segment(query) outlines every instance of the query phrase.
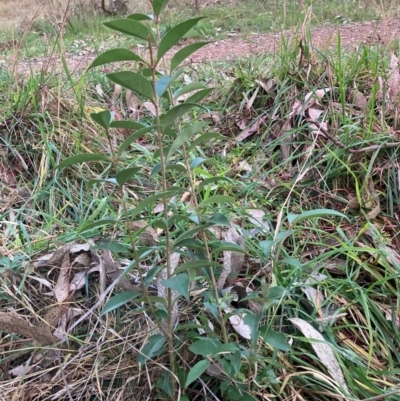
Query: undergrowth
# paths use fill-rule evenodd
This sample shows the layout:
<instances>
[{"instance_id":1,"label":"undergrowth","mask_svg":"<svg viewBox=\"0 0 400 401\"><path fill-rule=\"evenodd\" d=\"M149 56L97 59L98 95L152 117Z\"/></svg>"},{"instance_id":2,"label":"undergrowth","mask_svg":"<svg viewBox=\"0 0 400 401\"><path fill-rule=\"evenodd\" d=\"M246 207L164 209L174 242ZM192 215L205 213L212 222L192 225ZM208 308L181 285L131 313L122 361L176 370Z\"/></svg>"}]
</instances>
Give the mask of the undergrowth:
<instances>
[{"instance_id":1,"label":"undergrowth","mask_svg":"<svg viewBox=\"0 0 400 401\"><path fill-rule=\"evenodd\" d=\"M248 400L277 399L334 400L396 400L399 396L399 329L398 281L400 264L398 231L399 199L398 158L399 140L399 60L387 47L361 45L354 51L343 51L339 37L334 52L313 49L309 34L282 44L279 55L181 69L184 56L164 60L164 53L200 21L193 18L163 32L157 20L167 2L153 1L155 19L140 14L106 23L109 28L132 35L149 48L145 58L125 49L114 49L100 55L81 78L73 76L64 64L63 75L33 74L23 79L1 71L0 84L5 117L0 126L0 221L0 259L1 397L5 400L97 399ZM186 56L197 47L189 43Z\"/></svg>"}]
</instances>

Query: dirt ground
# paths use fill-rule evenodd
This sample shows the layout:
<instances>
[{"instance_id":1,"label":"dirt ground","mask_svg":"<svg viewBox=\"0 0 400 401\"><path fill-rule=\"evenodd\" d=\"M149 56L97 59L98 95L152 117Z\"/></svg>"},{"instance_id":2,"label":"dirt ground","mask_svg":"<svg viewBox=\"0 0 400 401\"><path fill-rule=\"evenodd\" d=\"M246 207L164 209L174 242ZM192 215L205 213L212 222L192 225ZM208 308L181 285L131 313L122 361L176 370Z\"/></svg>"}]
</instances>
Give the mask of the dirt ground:
<instances>
[{"instance_id":1,"label":"dirt ground","mask_svg":"<svg viewBox=\"0 0 400 401\"><path fill-rule=\"evenodd\" d=\"M315 48L324 49L337 46L337 34L340 30L342 48L352 48L361 43L389 43L400 38L400 19L392 20L355 23L339 26L334 26L326 28L316 28L312 30L312 43ZM195 63L229 60L254 54L259 55L278 52L282 37L289 38L293 37L294 32L289 30L282 33L256 34L245 37L232 37L228 39L212 42L191 56L188 62ZM43 69L60 71L61 65L59 57L44 57L26 60L8 61L7 65L18 73L28 73L30 69L37 70ZM70 71L75 72L84 70L94 58L95 54L89 54L82 56L67 54L66 59ZM168 56L172 56L180 47L175 47ZM301 36L302 32L295 33Z\"/></svg>"}]
</instances>

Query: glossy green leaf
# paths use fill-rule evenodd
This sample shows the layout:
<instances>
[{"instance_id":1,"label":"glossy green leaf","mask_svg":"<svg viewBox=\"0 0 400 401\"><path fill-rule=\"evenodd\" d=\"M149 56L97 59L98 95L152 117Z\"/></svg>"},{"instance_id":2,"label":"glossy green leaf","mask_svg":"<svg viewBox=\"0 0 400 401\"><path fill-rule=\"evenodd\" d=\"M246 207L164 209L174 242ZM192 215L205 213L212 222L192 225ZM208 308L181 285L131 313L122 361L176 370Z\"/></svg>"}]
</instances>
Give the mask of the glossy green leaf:
<instances>
[{"instance_id":1,"label":"glossy green leaf","mask_svg":"<svg viewBox=\"0 0 400 401\"><path fill-rule=\"evenodd\" d=\"M282 264L283 263L296 268L297 269L302 270L302 264L299 260L295 258L287 257L282 260Z\"/></svg>"},{"instance_id":2,"label":"glossy green leaf","mask_svg":"<svg viewBox=\"0 0 400 401\"><path fill-rule=\"evenodd\" d=\"M104 179L90 179L87 184L88 186L89 187L90 187L97 183L110 183L114 185L118 185L118 184L115 178L108 178Z\"/></svg>"},{"instance_id":3,"label":"glossy green leaf","mask_svg":"<svg viewBox=\"0 0 400 401\"><path fill-rule=\"evenodd\" d=\"M131 19L137 21L141 21L146 20L153 21L153 18L150 16L145 14L139 13L133 13L126 17L126 18Z\"/></svg>"},{"instance_id":4,"label":"glossy green leaf","mask_svg":"<svg viewBox=\"0 0 400 401\"><path fill-rule=\"evenodd\" d=\"M159 16L160 14L166 6L168 4L169 0L152 0L152 4L154 15Z\"/></svg>"},{"instance_id":5,"label":"glossy green leaf","mask_svg":"<svg viewBox=\"0 0 400 401\"><path fill-rule=\"evenodd\" d=\"M107 110L98 113L94 113L90 114L90 117L98 124L104 128L107 129L109 128L111 123L113 119L113 113Z\"/></svg>"},{"instance_id":6,"label":"glossy green leaf","mask_svg":"<svg viewBox=\"0 0 400 401\"><path fill-rule=\"evenodd\" d=\"M106 218L99 220L92 223L89 223L85 225L80 229L77 231L80 233L92 230L92 229L101 227L107 225L112 225L116 224L117 220L112 218Z\"/></svg>"},{"instance_id":7,"label":"glossy green leaf","mask_svg":"<svg viewBox=\"0 0 400 401\"><path fill-rule=\"evenodd\" d=\"M170 76L163 76L157 80L156 85L156 92L158 97L162 97L163 95L169 87L179 76L184 71L180 69L174 72L174 74Z\"/></svg>"},{"instance_id":8,"label":"glossy green leaf","mask_svg":"<svg viewBox=\"0 0 400 401\"><path fill-rule=\"evenodd\" d=\"M177 163L168 163L166 167L166 170L176 170L182 172L186 172L186 168L183 164ZM150 177L152 177L161 171L161 164L159 163L153 167Z\"/></svg>"},{"instance_id":9,"label":"glossy green leaf","mask_svg":"<svg viewBox=\"0 0 400 401\"><path fill-rule=\"evenodd\" d=\"M208 132L210 133L206 133L195 139L192 143L189 148L189 151L196 147L197 146L201 143L206 142L214 143L214 141L212 140L221 138L223 137L219 134L215 132ZM230 180L225 177L224 176L225 179Z\"/></svg>"},{"instance_id":10,"label":"glossy green leaf","mask_svg":"<svg viewBox=\"0 0 400 401\"><path fill-rule=\"evenodd\" d=\"M153 90L152 86L149 80L142 75L134 72L128 71L119 72L107 74L107 77L113 82L118 84L127 89L131 90L135 93L143 96L152 101L154 97Z\"/></svg>"},{"instance_id":11,"label":"glossy green leaf","mask_svg":"<svg viewBox=\"0 0 400 401\"><path fill-rule=\"evenodd\" d=\"M150 29L140 22L131 18L124 18L122 19L117 19L105 22L104 21L104 25L112 29L125 34L141 39L148 40L148 38L152 38L152 42L154 42L154 34L150 30Z\"/></svg>"},{"instance_id":12,"label":"glossy green leaf","mask_svg":"<svg viewBox=\"0 0 400 401\"><path fill-rule=\"evenodd\" d=\"M272 247L277 244L277 241L271 240L262 240L264 241L260 241L259 244L263 252L266 257L270 257L272 255L270 255Z\"/></svg>"},{"instance_id":13,"label":"glossy green leaf","mask_svg":"<svg viewBox=\"0 0 400 401\"><path fill-rule=\"evenodd\" d=\"M156 129L156 126L148 126L138 130L123 141L123 143L119 146L118 150L118 154L120 155L135 141L143 136L143 135Z\"/></svg>"},{"instance_id":14,"label":"glossy green leaf","mask_svg":"<svg viewBox=\"0 0 400 401\"><path fill-rule=\"evenodd\" d=\"M327 209L314 209L316 210L312 210L304 212L298 215L292 214L289 215L288 218L290 224L297 224L305 220L310 219L322 217L327 217L334 216L344 218L348 220L348 217L344 214L335 210Z\"/></svg>"},{"instance_id":15,"label":"glossy green leaf","mask_svg":"<svg viewBox=\"0 0 400 401\"><path fill-rule=\"evenodd\" d=\"M96 242L94 248L96 249L109 250L110 252L127 253L131 253L132 251L131 246L128 244L119 243L114 241L102 241Z\"/></svg>"},{"instance_id":16,"label":"glossy green leaf","mask_svg":"<svg viewBox=\"0 0 400 401\"><path fill-rule=\"evenodd\" d=\"M121 171L116 175L116 180L120 186L124 185L124 184L136 175L141 169L141 167L130 167L132 168L128 168Z\"/></svg>"},{"instance_id":17,"label":"glossy green leaf","mask_svg":"<svg viewBox=\"0 0 400 401\"><path fill-rule=\"evenodd\" d=\"M130 50L121 48L116 48L118 49L113 49L105 52L98 56L90 65L89 69L103 65L115 62L128 61L138 61L144 63L146 62L138 55Z\"/></svg>"},{"instance_id":18,"label":"glossy green leaf","mask_svg":"<svg viewBox=\"0 0 400 401\"><path fill-rule=\"evenodd\" d=\"M197 122L185 128L176 138L172 144L166 156L165 161L167 162L174 153L187 141L194 135L196 134L207 126L208 124L204 122Z\"/></svg>"},{"instance_id":19,"label":"glossy green leaf","mask_svg":"<svg viewBox=\"0 0 400 401\"><path fill-rule=\"evenodd\" d=\"M199 158L195 158L191 163L190 167L193 169L204 163L213 164L217 164L216 159L212 158L205 159L200 157Z\"/></svg>"},{"instance_id":20,"label":"glossy green leaf","mask_svg":"<svg viewBox=\"0 0 400 401\"><path fill-rule=\"evenodd\" d=\"M189 350L193 353L197 355L205 356L214 355L218 346L222 345L219 340L215 339L207 338L200 338L194 342L189 346Z\"/></svg>"},{"instance_id":21,"label":"glossy green leaf","mask_svg":"<svg viewBox=\"0 0 400 401\"><path fill-rule=\"evenodd\" d=\"M221 181L230 182L228 183L233 183L233 180L229 178L221 176L216 176L218 177L212 177L205 179L199 184L198 188L199 190L211 184Z\"/></svg>"},{"instance_id":22,"label":"glossy green leaf","mask_svg":"<svg viewBox=\"0 0 400 401\"><path fill-rule=\"evenodd\" d=\"M207 223L209 223L215 226L218 226L231 227L231 224L229 220L225 215L221 213L217 213L207 220Z\"/></svg>"},{"instance_id":23,"label":"glossy green leaf","mask_svg":"<svg viewBox=\"0 0 400 401\"><path fill-rule=\"evenodd\" d=\"M250 313L246 313L243 319L243 323L248 326L250 327L251 331L250 337L251 337L252 346L255 347L257 346L257 343L259 335L258 329L262 316L262 314L256 314L249 312Z\"/></svg>"},{"instance_id":24,"label":"glossy green leaf","mask_svg":"<svg viewBox=\"0 0 400 401\"><path fill-rule=\"evenodd\" d=\"M167 302L166 298L157 296L151 296L147 297L144 297L137 299L137 303L146 302L151 302L155 304L157 303L162 305L166 307L167 306Z\"/></svg>"},{"instance_id":25,"label":"glossy green leaf","mask_svg":"<svg viewBox=\"0 0 400 401\"><path fill-rule=\"evenodd\" d=\"M214 195L202 201L200 205L201 206L203 207L212 204L229 203L233 203L236 201L235 197L226 195Z\"/></svg>"},{"instance_id":26,"label":"glossy green leaf","mask_svg":"<svg viewBox=\"0 0 400 401\"><path fill-rule=\"evenodd\" d=\"M176 106L171 109L165 114L161 116L161 124L166 127L165 128L171 124L177 119L181 117L184 114L188 112L195 107L199 106L198 105L194 103L183 103L181 104Z\"/></svg>"},{"instance_id":27,"label":"glossy green leaf","mask_svg":"<svg viewBox=\"0 0 400 401\"><path fill-rule=\"evenodd\" d=\"M268 330L260 330L262 338L263 338L265 342L269 344L275 348L282 351L289 351L292 349L287 341L286 336L282 333L277 332L271 329L266 329Z\"/></svg>"},{"instance_id":28,"label":"glossy green leaf","mask_svg":"<svg viewBox=\"0 0 400 401\"><path fill-rule=\"evenodd\" d=\"M267 294L267 298L270 299L279 299L285 296L289 293L287 289L283 287L279 286L272 286L274 287L269 287Z\"/></svg>"},{"instance_id":29,"label":"glossy green leaf","mask_svg":"<svg viewBox=\"0 0 400 401\"><path fill-rule=\"evenodd\" d=\"M147 125L136 121L130 120L113 120L110 125L110 128L126 129L137 130L150 127Z\"/></svg>"},{"instance_id":30,"label":"glossy green leaf","mask_svg":"<svg viewBox=\"0 0 400 401\"><path fill-rule=\"evenodd\" d=\"M206 89L207 87L206 85L200 82L192 82L175 91L175 92L173 95L175 99L176 99L185 94L196 90Z\"/></svg>"},{"instance_id":31,"label":"glossy green leaf","mask_svg":"<svg viewBox=\"0 0 400 401\"><path fill-rule=\"evenodd\" d=\"M173 290L174 290L185 297L188 302L189 300L189 275L185 273L181 273L176 275L168 279L160 281L164 286Z\"/></svg>"},{"instance_id":32,"label":"glossy green leaf","mask_svg":"<svg viewBox=\"0 0 400 401\"><path fill-rule=\"evenodd\" d=\"M240 401L259 401L258 398L254 397L254 396L248 393L243 393L243 391L240 397Z\"/></svg>"},{"instance_id":33,"label":"glossy green leaf","mask_svg":"<svg viewBox=\"0 0 400 401\"><path fill-rule=\"evenodd\" d=\"M179 50L173 57L171 61L170 70L173 71L188 57L202 47L210 43L211 42L198 42L189 45Z\"/></svg>"},{"instance_id":34,"label":"glossy green leaf","mask_svg":"<svg viewBox=\"0 0 400 401\"><path fill-rule=\"evenodd\" d=\"M161 40L159 44L157 55L157 62L174 46L178 43L180 39L182 39L184 35L200 21L203 17L199 17L187 20L180 23L169 30Z\"/></svg>"},{"instance_id":35,"label":"glossy green leaf","mask_svg":"<svg viewBox=\"0 0 400 401\"><path fill-rule=\"evenodd\" d=\"M232 343L227 343L218 345L214 351L213 355L230 352L234 353L235 352L240 351L240 349L239 345L235 342L230 342Z\"/></svg>"},{"instance_id":36,"label":"glossy green leaf","mask_svg":"<svg viewBox=\"0 0 400 401\"><path fill-rule=\"evenodd\" d=\"M178 266L175 270L175 273L178 273L189 270L194 269L209 267L215 267L217 268L221 266L216 262L214 262L206 260L198 260L196 261L190 261Z\"/></svg>"},{"instance_id":37,"label":"glossy green leaf","mask_svg":"<svg viewBox=\"0 0 400 401\"><path fill-rule=\"evenodd\" d=\"M224 251L228 251L242 253L246 253L245 249L234 243L225 241L220 241L217 248L213 250L213 253L218 253Z\"/></svg>"},{"instance_id":38,"label":"glossy green leaf","mask_svg":"<svg viewBox=\"0 0 400 401\"><path fill-rule=\"evenodd\" d=\"M159 334L155 334L150 337L147 343L138 354L137 358L137 362L141 365L146 364L147 360L157 356L161 354L164 349L164 345L166 342L166 337Z\"/></svg>"},{"instance_id":39,"label":"glossy green leaf","mask_svg":"<svg viewBox=\"0 0 400 401\"><path fill-rule=\"evenodd\" d=\"M205 88L207 89L199 90L199 91L195 93L186 100L185 103L198 103L204 99L209 93L213 91L214 88Z\"/></svg>"},{"instance_id":40,"label":"glossy green leaf","mask_svg":"<svg viewBox=\"0 0 400 401\"><path fill-rule=\"evenodd\" d=\"M177 194L179 192L176 190L167 190L169 191L159 193L154 195L150 196L139 203L130 213L130 218L132 218L139 214L141 212L147 207L152 204L156 201L164 197L164 196L168 198L173 196ZM182 189L179 190L182 191Z\"/></svg>"},{"instance_id":41,"label":"glossy green leaf","mask_svg":"<svg viewBox=\"0 0 400 401\"><path fill-rule=\"evenodd\" d=\"M199 239L188 238L190 239L185 239L180 241L179 246L182 247L197 248L202 249L204 248L204 244L203 242L198 240ZM182 265L181 266L187 265L186 264L186 263ZM187 262L190 263L192 262Z\"/></svg>"},{"instance_id":42,"label":"glossy green leaf","mask_svg":"<svg viewBox=\"0 0 400 401\"><path fill-rule=\"evenodd\" d=\"M151 283L155 277L165 266L158 266L156 265L149 269L146 275L144 283L147 288Z\"/></svg>"},{"instance_id":43,"label":"glossy green leaf","mask_svg":"<svg viewBox=\"0 0 400 401\"><path fill-rule=\"evenodd\" d=\"M117 294L109 299L104 306L102 312L101 311L101 316L118 308L124 305L140 295L141 295L141 293L137 291L125 291L125 292Z\"/></svg>"},{"instance_id":44,"label":"glossy green leaf","mask_svg":"<svg viewBox=\"0 0 400 401\"><path fill-rule=\"evenodd\" d=\"M206 224L198 226L197 226L183 233L176 239L174 244L174 248L179 247L179 244L182 239L190 238L191 237L196 234L200 231L205 229L211 226L211 224Z\"/></svg>"},{"instance_id":45,"label":"glossy green leaf","mask_svg":"<svg viewBox=\"0 0 400 401\"><path fill-rule=\"evenodd\" d=\"M97 161L111 163L111 162L107 156L100 154L88 153L84 153L86 154L80 154L68 157L55 167L54 169L64 168L65 167L77 164L80 164L88 162Z\"/></svg>"},{"instance_id":46,"label":"glossy green leaf","mask_svg":"<svg viewBox=\"0 0 400 401\"><path fill-rule=\"evenodd\" d=\"M188 374L185 384L185 388L187 388L190 384L196 380L206 371L210 364L210 360L204 360L197 362L191 369Z\"/></svg>"}]
</instances>

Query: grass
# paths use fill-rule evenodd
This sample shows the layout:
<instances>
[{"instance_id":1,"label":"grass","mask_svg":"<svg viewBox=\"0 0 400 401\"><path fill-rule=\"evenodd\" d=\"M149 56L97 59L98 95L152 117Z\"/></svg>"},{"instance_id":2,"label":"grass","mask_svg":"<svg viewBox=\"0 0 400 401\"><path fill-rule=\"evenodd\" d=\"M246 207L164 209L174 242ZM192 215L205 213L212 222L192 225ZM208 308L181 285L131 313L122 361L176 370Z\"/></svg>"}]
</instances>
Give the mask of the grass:
<instances>
[{"instance_id":1,"label":"grass","mask_svg":"<svg viewBox=\"0 0 400 401\"><path fill-rule=\"evenodd\" d=\"M230 375L206 372L184 391L188 399L244 400L247 393L256 399L352 400L399 399L399 258L398 217L399 210L398 145L394 146L399 133L398 98L385 98L384 93L393 93L395 72L390 66L394 46L361 45L355 50L343 50L339 41L335 50L319 51L308 46L309 38L305 37L301 48L298 39L282 44L279 54L221 63L202 64L185 72L177 86L190 82L206 82L216 89L203 103L207 113L198 108L182 120L184 126L206 120L211 123L207 130L222 135L193 147L188 154L189 161L214 159L192 169L197 183L218 175L226 180L212 182L196 192L200 203L217 194L235 198L232 204L222 202L204 207L204 214L219 212L238 227L245 240L247 254L234 282L248 284L264 307L260 317L261 334L257 342L244 340L229 322L226 326L231 345L238 344L240 353L229 350L208 357ZM148 205L137 217L145 224L130 231L122 224L85 228L101 219L123 217L123 204L132 209L149 196L157 194L164 183L154 170L159 160L155 138L147 134L131 144L120 160L122 169L140 165L142 171L119 193L111 182L92 181L113 176L99 161L55 170L56 165L70 156L88 152L108 154L109 138L88 115L111 106L125 116L130 112L124 93L118 94L102 72L94 69L83 76L71 76L65 68L62 74L35 73L27 77L15 77L4 69L0 71L0 93L4 116L0 129L0 218L3 230L0 236L0 290L2 337L0 398L7 399L169 399L168 352L157 353L140 369L138 361L154 324L154 316L145 308L146 302L122 302L120 307L102 315L106 290L101 271L89 271L108 248L121 266L126 267L133 258L129 239L130 233L139 244L143 271L165 263L164 236L145 227L162 228L158 201ZM70 252L70 281L85 270L84 284L72 297L60 302L65 310L77 313L68 323L76 326L62 346L42 345L14 327L25 327L19 319L39 325L54 305L63 263L55 256L47 264L38 260L70 243L93 244L90 252L83 248ZM203 354L194 352L196 341L220 341L223 332L212 308L213 297L207 291L179 304L180 319L172 338L182 383ZM349 391L342 389L323 358L316 352L316 340L292 319L299 319L311 325L331 346ZM174 241L193 227L194 199L174 197L168 206L172 213L192 218L176 220L170 233ZM242 18L239 3L223 13L214 9L215 22L225 20L224 33L233 29L226 15ZM175 169L167 170L167 185L187 187L187 177ZM182 261L196 260L200 251L194 246L181 251ZM111 140L119 145L128 135L123 129L113 130ZM255 223L251 209L262 209L264 224ZM196 286L204 291L205 272L195 274ZM141 104L141 121L151 121L151 113ZM35 357L35 369L21 372L31 357ZM204 22L208 35L219 24ZM214 257L223 267L226 253ZM329 4L320 15L325 21L329 15ZM130 270L128 277L137 282L136 270ZM9 312L13 313L12 330L8 329ZM236 139L250 127L249 135L241 140ZM112 294L131 294L118 288ZM101 258L109 275L109 262ZM171 137L162 145L170 147Z\"/></svg>"}]
</instances>

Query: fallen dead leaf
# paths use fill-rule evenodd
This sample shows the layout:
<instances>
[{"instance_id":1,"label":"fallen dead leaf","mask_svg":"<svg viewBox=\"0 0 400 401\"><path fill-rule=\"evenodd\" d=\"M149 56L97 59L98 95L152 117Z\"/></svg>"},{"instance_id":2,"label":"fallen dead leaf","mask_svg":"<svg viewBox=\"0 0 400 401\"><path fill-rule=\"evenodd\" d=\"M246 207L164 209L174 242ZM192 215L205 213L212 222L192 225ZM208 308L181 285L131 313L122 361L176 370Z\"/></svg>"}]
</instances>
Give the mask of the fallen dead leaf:
<instances>
[{"instance_id":1,"label":"fallen dead leaf","mask_svg":"<svg viewBox=\"0 0 400 401\"><path fill-rule=\"evenodd\" d=\"M348 390L342 371L334 353L331 346L326 341L320 332L319 332L310 324L302 319L298 318L292 318L288 320L290 320L303 334L306 338L318 341L311 341L311 344L320 361L324 364L332 378L341 386L347 391Z\"/></svg>"}]
</instances>

